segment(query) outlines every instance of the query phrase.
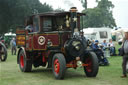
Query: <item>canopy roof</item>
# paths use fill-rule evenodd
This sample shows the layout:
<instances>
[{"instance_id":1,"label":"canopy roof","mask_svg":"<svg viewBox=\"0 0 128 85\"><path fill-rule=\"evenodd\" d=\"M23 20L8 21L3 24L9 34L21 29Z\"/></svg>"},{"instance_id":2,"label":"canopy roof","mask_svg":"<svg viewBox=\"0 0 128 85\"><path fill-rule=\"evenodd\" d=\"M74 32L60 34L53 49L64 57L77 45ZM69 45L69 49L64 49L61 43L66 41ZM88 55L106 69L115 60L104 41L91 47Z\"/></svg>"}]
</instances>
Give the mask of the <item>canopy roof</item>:
<instances>
[{"instance_id":1,"label":"canopy roof","mask_svg":"<svg viewBox=\"0 0 128 85\"><path fill-rule=\"evenodd\" d=\"M58 16L63 15L61 16L66 15L68 15L72 12L46 12L44 13L40 13L35 15L44 16ZM86 15L84 14L86 13L81 13L77 12L78 16ZM33 16L35 16L34 14Z\"/></svg>"},{"instance_id":2,"label":"canopy roof","mask_svg":"<svg viewBox=\"0 0 128 85\"><path fill-rule=\"evenodd\" d=\"M4 36L16 36L16 34L15 33L9 32L10 33L5 33Z\"/></svg>"}]
</instances>

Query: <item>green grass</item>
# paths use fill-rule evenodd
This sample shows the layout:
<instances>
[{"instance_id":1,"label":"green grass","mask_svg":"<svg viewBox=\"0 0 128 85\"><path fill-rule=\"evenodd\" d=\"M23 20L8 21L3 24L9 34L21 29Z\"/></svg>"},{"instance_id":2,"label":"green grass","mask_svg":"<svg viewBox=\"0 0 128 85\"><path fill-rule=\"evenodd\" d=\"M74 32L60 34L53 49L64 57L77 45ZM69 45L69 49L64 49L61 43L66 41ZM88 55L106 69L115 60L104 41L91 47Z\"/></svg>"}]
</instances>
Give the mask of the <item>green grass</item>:
<instances>
[{"instance_id":1,"label":"green grass","mask_svg":"<svg viewBox=\"0 0 128 85\"><path fill-rule=\"evenodd\" d=\"M8 58L6 62L0 62L0 85L128 85L128 78L123 79L121 78L120 77L122 73L121 65L122 61L122 57L120 56L115 56L108 58L110 63L110 66L102 66L99 68L99 72L96 78L90 78L86 77L84 73L83 68L79 68L75 70L73 69L69 69L66 71L65 78L64 80L56 80L53 75L51 69L45 69L41 67L37 68L33 68L32 72L28 73L24 73L20 71L19 67L16 61L18 61L17 60L16 56L12 56L10 53L10 49L8 52Z\"/></svg>"}]
</instances>

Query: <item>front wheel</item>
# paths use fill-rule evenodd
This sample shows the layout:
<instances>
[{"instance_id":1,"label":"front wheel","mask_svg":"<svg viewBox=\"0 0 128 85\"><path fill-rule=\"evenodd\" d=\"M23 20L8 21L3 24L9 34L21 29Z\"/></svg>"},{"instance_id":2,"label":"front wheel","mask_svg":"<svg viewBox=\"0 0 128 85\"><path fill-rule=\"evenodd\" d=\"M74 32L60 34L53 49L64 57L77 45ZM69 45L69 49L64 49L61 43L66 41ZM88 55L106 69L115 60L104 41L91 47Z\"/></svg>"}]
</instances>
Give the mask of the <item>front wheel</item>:
<instances>
[{"instance_id":1,"label":"front wheel","mask_svg":"<svg viewBox=\"0 0 128 85\"><path fill-rule=\"evenodd\" d=\"M21 71L24 72L30 72L32 69L32 60L28 60L24 51L22 50L21 50L18 56L19 58L19 66Z\"/></svg>"},{"instance_id":2,"label":"front wheel","mask_svg":"<svg viewBox=\"0 0 128 85\"><path fill-rule=\"evenodd\" d=\"M85 66L84 67L84 71L87 77L96 77L96 76L98 72L99 66L97 57L95 53L94 52L90 52L89 51L88 56L85 57L84 63L89 65Z\"/></svg>"},{"instance_id":3,"label":"front wheel","mask_svg":"<svg viewBox=\"0 0 128 85\"><path fill-rule=\"evenodd\" d=\"M52 64L52 70L54 75L56 79L63 79L65 74L66 68L66 61L64 55L60 53L56 53L53 57Z\"/></svg>"}]
</instances>

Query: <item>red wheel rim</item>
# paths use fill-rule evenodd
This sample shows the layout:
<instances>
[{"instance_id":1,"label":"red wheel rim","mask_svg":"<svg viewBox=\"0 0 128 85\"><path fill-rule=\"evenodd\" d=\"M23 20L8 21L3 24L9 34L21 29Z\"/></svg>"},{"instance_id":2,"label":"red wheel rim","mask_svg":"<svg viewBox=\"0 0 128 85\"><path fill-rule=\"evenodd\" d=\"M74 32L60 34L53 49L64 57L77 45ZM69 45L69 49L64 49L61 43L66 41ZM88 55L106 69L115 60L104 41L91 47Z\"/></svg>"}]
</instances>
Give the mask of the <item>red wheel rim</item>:
<instances>
[{"instance_id":1,"label":"red wheel rim","mask_svg":"<svg viewBox=\"0 0 128 85\"><path fill-rule=\"evenodd\" d=\"M86 67L86 71L88 72L92 72L92 60L89 58L87 58L85 62L85 63L89 65L87 66Z\"/></svg>"},{"instance_id":2,"label":"red wheel rim","mask_svg":"<svg viewBox=\"0 0 128 85\"><path fill-rule=\"evenodd\" d=\"M23 69L24 66L24 58L22 54L20 57L20 64Z\"/></svg>"},{"instance_id":3,"label":"red wheel rim","mask_svg":"<svg viewBox=\"0 0 128 85\"><path fill-rule=\"evenodd\" d=\"M58 59L55 59L54 62L54 70L56 74L58 74L60 69L60 64Z\"/></svg>"}]
</instances>

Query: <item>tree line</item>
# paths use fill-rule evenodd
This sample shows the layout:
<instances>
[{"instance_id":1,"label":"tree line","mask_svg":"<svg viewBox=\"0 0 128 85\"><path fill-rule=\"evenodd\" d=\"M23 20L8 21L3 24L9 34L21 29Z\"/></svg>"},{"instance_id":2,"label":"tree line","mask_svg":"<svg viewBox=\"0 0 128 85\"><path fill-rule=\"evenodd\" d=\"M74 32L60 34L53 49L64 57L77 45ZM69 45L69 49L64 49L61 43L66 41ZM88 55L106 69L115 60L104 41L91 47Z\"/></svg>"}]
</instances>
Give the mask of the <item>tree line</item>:
<instances>
[{"instance_id":1,"label":"tree line","mask_svg":"<svg viewBox=\"0 0 128 85\"><path fill-rule=\"evenodd\" d=\"M11 31L14 32L16 31L16 27L22 25L24 26L24 22L25 18L35 13L40 13L44 12L53 11L53 9L51 6L45 3L43 4L39 2L41 1L37 0L0 0L0 9L1 7L0 12L0 34ZM107 0L96 0L96 1L98 5L94 8L88 8L87 3L88 3L87 1L89 0L80 0L82 3L84 8L86 8L81 12L86 13L86 17L84 19L84 26L85 28L90 27L109 27L111 28L116 27L115 19L113 17L112 10L114 7L114 6L111 1ZM64 11L64 10L60 8L55 10L54 11Z\"/></svg>"},{"instance_id":2,"label":"tree line","mask_svg":"<svg viewBox=\"0 0 128 85\"><path fill-rule=\"evenodd\" d=\"M39 13L44 12L51 11L54 9L51 6L45 3L43 4L39 2L41 1L37 0L0 0L0 34L2 34L6 32L12 31L15 32L17 26L25 25L24 24L24 22L25 18L35 13Z\"/></svg>"},{"instance_id":3,"label":"tree line","mask_svg":"<svg viewBox=\"0 0 128 85\"><path fill-rule=\"evenodd\" d=\"M84 20L84 26L85 28L90 27L110 27L111 28L116 27L115 19L113 17L112 10L114 7L114 6L111 1L107 0L96 0L96 2L98 5L96 7L92 8L87 8L88 4L88 2L86 2L90 0L82 0L81 1L82 3L84 8L86 9L82 11L84 12L82 13L86 13L86 16Z\"/></svg>"}]
</instances>

